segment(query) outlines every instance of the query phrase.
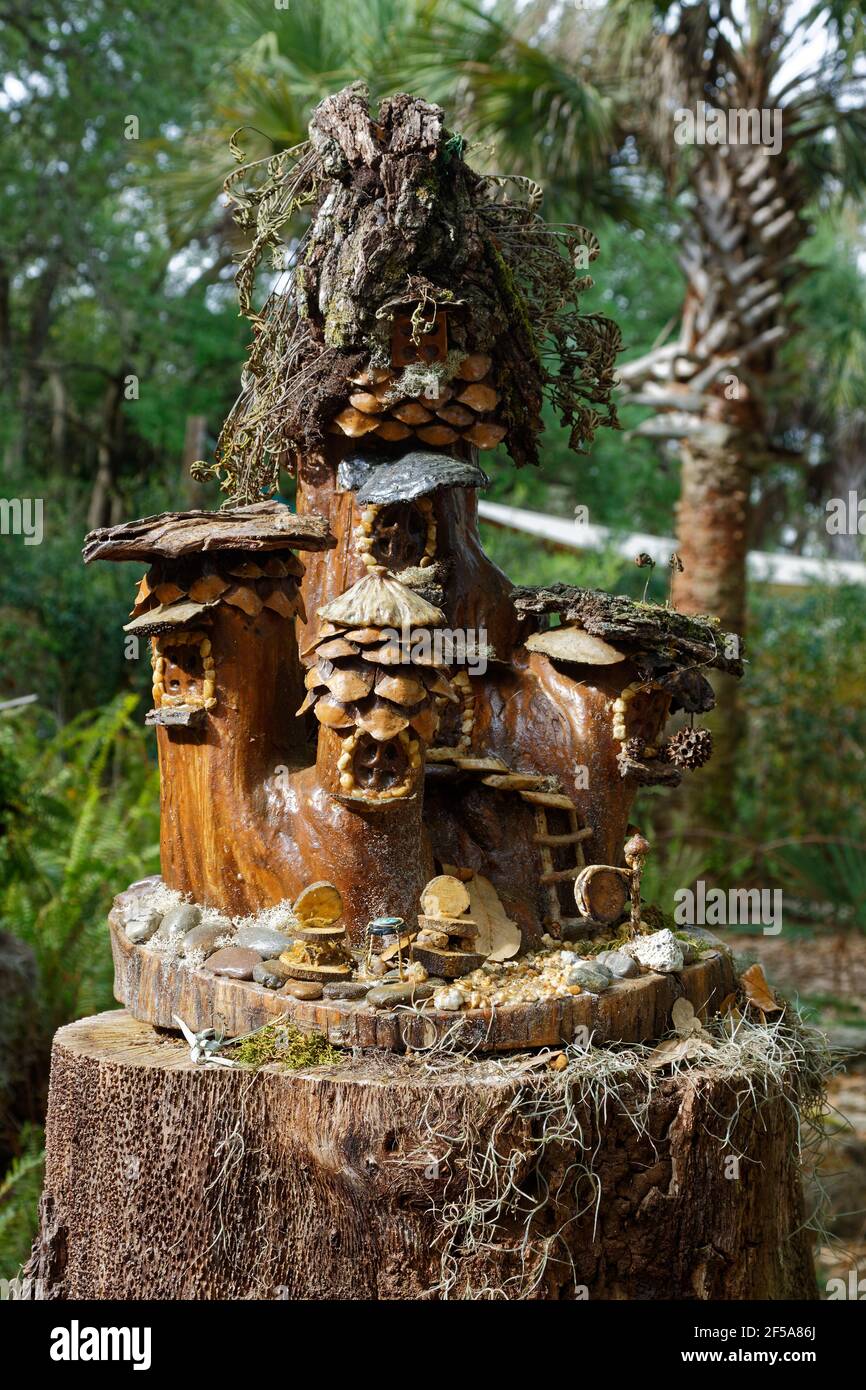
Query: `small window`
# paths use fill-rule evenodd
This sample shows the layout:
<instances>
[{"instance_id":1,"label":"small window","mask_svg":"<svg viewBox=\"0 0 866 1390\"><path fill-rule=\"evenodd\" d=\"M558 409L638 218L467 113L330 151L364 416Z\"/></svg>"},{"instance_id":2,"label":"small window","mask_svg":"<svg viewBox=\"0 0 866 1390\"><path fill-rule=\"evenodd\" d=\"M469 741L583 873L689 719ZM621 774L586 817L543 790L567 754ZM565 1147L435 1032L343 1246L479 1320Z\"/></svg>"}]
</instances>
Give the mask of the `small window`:
<instances>
[{"instance_id":1,"label":"small window","mask_svg":"<svg viewBox=\"0 0 866 1390\"><path fill-rule=\"evenodd\" d=\"M355 785L365 791L380 792L402 785L408 780L409 760L405 747L399 739L378 741L367 734L361 734L355 745L352 766Z\"/></svg>"},{"instance_id":2,"label":"small window","mask_svg":"<svg viewBox=\"0 0 866 1390\"><path fill-rule=\"evenodd\" d=\"M417 505L397 503L380 507L372 524L370 551L378 562L395 571L419 564L424 555L428 537L428 518Z\"/></svg>"},{"instance_id":3,"label":"small window","mask_svg":"<svg viewBox=\"0 0 866 1390\"><path fill-rule=\"evenodd\" d=\"M392 333L392 365L398 370L415 363L431 364L447 360L448 348L447 316L444 310L438 309L433 317L423 319L420 330L415 335L417 342L413 340L414 327L411 314L401 314L395 318ZM431 305L429 312L434 313Z\"/></svg>"},{"instance_id":4,"label":"small window","mask_svg":"<svg viewBox=\"0 0 866 1390\"><path fill-rule=\"evenodd\" d=\"M164 701L175 704L192 704L201 703L203 698L204 670L203 659L197 647L191 643L175 646L169 645L164 648L164 656L165 660L163 673Z\"/></svg>"}]
</instances>

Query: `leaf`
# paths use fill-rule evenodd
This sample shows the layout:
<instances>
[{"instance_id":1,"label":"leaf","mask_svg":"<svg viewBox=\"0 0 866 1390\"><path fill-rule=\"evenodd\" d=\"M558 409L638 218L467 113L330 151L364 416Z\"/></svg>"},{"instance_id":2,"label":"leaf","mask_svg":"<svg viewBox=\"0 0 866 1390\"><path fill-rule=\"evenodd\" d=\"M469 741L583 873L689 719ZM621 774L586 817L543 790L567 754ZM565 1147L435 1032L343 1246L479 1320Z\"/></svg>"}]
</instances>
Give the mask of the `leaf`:
<instances>
[{"instance_id":1,"label":"leaf","mask_svg":"<svg viewBox=\"0 0 866 1390\"><path fill-rule=\"evenodd\" d=\"M694 1034L699 1034L703 1032L701 1021L696 1015L693 1005L688 999L681 997L674 1002L671 1012L671 1019L674 1030L681 1037L688 1037Z\"/></svg>"},{"instance_id":2,"label":"leaf","mask_svg":"<svg viewBox=\"0 0 866 1390\"><path fill-rule=\"evenodd\" d=\"M658 1069L679 1061L695 1059L712 1050L708 1043L691 1036L667 1039L658 1044L646 1063L647 1068L652 1070Z\"/></svg>"},{"instance_id":3,"label":"leaf","mask_svg":"<svg viewBox=\"0 0 866 1390\"><path fill-rule=\"evenodd\" d=\"M508 917L490 880L477 873L467 884L470 897L470 915L477 924L479 929L478 950L486 953L492 961L502 961L512 958L519 952L521 945L521 934L517 923ZM489 952L486 945L489 940Z\"/></svg>"},{"instance_id":4,"label":"leaf","mask_svg":"<svg viewBox=\"0 0 866 1390\"><path fill-rule=\"evenodd\" d=\"M768 984L761 964L755 963L742 973L740 980L746 994L747 1002L764 1013L782 1012L783 1008L776 1000Z\"/></svg>"}]
</instances>

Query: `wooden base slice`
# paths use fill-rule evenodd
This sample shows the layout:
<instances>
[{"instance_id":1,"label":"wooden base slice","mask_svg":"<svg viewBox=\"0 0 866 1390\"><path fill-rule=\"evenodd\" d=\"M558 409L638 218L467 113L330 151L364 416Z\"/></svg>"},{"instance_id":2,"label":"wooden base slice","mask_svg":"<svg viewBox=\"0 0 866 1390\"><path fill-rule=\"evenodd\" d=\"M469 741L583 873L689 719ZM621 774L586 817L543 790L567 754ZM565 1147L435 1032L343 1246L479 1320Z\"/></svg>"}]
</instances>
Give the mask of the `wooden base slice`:
<instances>
[{"instance_id":1,"label":"wooden base slice","mask_svg":"<svg viewBox=\"0 0 866 1390\"><path fill-rule=\"evenodd\" d=\"M288 1020L303 1031L320 1031L334 1046L396 1050L429 1048L436 1038L447 1035L453 1043L457 1026L461 1046L487 1052L530 1049L573 1041L578 1031L598 1046L608 1042L647 1042L670 1031L672 1003L684 996L707 1019L737 985L732 957L720 951L707 953L701 960L671 975L648 974L632 980L621 980L597 996L589 993L478 1010L440 1011L425 1003L423 1013L371 1008L362 1000L299 1000L252 982L236 981L183 963L129 942L115 913L108 919L115 967L114 995L136 1018L162 1028L177 1030L176 1016L195 1031L211 1026L230 1036L242 1035L277 1019Z\"/></svg>"},{"instance_id":2,"label":"wooden base slice","mask_svg":"<svg viewBox=\"0 0 866 1390\"><path fill-rule=\"evenodd\" d=\"M284 953L280 958L281 962L292 979L326 983L337 980L344 980L350 978L353 972L353 967L349 964L319 965L297 963Z\"/></svg>"},{"instance_id":3,"label":"wooden base slice","mask_svg":"<svg viewBox=\"0 0 866 1390\"><path fill-rule=\"evenodd\" d=\"M443 950L415 943L412 948L412 958L422 964L429 974L447 979L455 979L470 973L484 964L486 957L482 954L472 952Z\"/></svg>"},{"instance_id":4,"label":"wooden base slice","mask_svg":"<svg viewBox=\"0 0 866 1390\"><path fill-rule=\"evenodd\" d=\"M330 939L337 939L346 935L346 927L339 925L326 925L318 927L306 926L292 928L291 934L296 939L304 941L318 941Z\"/></svg>"},{"instance_id":5,"label":"wooden base slice","mask_svg":"<svg viewBox=\"0 0 866 1390\"><path fill-rule=\"evenodd\" d=\"M418 914L418 921L419 928L436 931L455 937L475 938L478 934L477 922L470 918L439 916L432 916L424 914Z\"/></svg>"}]
</instances>

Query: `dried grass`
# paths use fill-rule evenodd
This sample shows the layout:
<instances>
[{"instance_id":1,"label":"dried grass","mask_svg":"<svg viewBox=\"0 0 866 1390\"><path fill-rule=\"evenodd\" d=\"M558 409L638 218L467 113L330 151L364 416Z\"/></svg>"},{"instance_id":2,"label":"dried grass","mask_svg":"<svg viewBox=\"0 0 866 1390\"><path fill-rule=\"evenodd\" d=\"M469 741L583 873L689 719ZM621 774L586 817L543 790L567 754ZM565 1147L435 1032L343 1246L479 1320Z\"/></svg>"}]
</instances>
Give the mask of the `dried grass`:
<instances>
[{"instance_id":1,"label":"dried grass","mask_svg":"<svg viewBox=\"0 0 866 1390\"><path fill-rule=\"evenodd\" d=\"M564 1047L566 1065L559 1071L539 1063L539 1056L480 1057L462 1051L458 1024L438 1043L406 1064L423 1073L461 1081L459 1121L443 1130L438 1097L432 1092L423 1112L419 1144L427 1151L446 1155L451 1177L437 1206L439 1275L427 1296L444 1299L527 1299L538 1290L551 1263L562 1265L565 1278L575 1275L567 1238L569 1227L592 1211L594 1229L603 1193L597 1160L605 1128L613 1115L625 1116L641 1139L650 1140L648 1121L660 1074L648 1066L654 1047L642 1045L599 1048ZM708 1137L727 1154L737 1154L736 1137L743 1112L760 1113L780 1100L794 1111L797 1160L804 1172L813 1173L825 1137L826 1081L835 1068L824 1035L804 1026L794 1014L772 1022L715 1020L707 1029L713 1045L698 1061L677 1061L668 1074L691 1079L697 1087L716 1081L727 1083L728 1106L712 1112L718 1123ZM485 1257L506 1250L516 1259L516 1271L494 1286L476 1274ZM492 1116L471 1083L497 1079L504 1082L502 1108ZM811 1229L821 1230L820 1203L807 1220ZM565 1210L568 1217L551 1232L550 1215Z\"/></svg>"}]
</instances>

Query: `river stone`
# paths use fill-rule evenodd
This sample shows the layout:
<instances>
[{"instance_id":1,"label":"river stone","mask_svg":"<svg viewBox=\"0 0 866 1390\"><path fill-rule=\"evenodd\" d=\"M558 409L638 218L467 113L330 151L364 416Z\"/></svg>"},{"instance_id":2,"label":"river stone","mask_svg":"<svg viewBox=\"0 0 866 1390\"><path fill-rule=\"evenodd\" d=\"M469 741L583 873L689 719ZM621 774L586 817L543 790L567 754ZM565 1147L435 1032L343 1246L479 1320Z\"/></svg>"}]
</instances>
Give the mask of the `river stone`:
<instances>
[{"instance_id":1,"label":"river stone","mask_svg":"<svg viewBox=\"0 0 866 1390\"><path fill-rule=\"evenodd\" d=\"M124 930L128 940L134 944L142 944L147 942L158 930L163 919L162 914L154 909L132 917L125 923Z\"/></svg>"},{"instance_id":2,"label":"river stone","mask_svg":"<svg viewBox=\"0 0 866 1390\"><path fill-rule=\"evenodd\" d=\"M390 1008L400 1004L411 1004L431 997L435 988L427 982L413 986L410 982L396 982L376 986L369 991L366 997L366 1002L376 1009Z\"/></svg>"},{"instance_id":3,"label":"river stone","mask_svg":"<svg viewBox=\"0 0 866 1390\"><path fill-rule=\"evenodd\" d=\"M281 995L294 997L300 1000L317 1000L321 998L323 993L323 986L319 983L312 981L303 981L289 980L280 990Z\"/></svg>"},{"instance_id":4,"label":"river stone","mask_svg":"<svg viewBox=\"0 0 866 1390\"><path fill-rule=\"evenodd\" d=\"M266 959L278 957L281 953L289 949L292 944L292 938L281 932L269 927L252 925L239 928L234 938L234 944L253 950Z\"/></svg>"},{"instance_id":5,"label":"river stone","mask_svg":"<svg viewBox=\"0 0 866 1390\"><path fill-rule=\"evenodd\" d=\"M230 933L232 928L229 919L224 918L196 926L184 936L182 944L182 951L185 956L193 952L203 952L207 957L217 949L217 941Z\"/></svg>"},{"instance_id":6,"label":"river stone","mask_svg":"<svg viewBox=\"0 0 866 1390\"><path fill-rule=\"evenodd\" d=\"M163 917L159 932L160 941L171 942L179 941L201 922L201 910L197 905L184 903L175 908L169 910Z\"/></svg>"},{"instance_id":7,"label":"river stone","mask_svg":"<svg viewBox=\"0 0 866 1390\"><path fill-rule=\"evenodd\" d=\"M634 959L623 951L615 950L599 952L595 959L598 963L604 965L615 979L629 979L639 977L640 971L638 964Z\"/></svg>"},{"instance_id":8,"label":"river stone","mask_svg":"<svg viewBox=\"0 0 866 1390\"><path fill-rule=\"evenodd\" d=\"M261 956L251 949L232 946L222 948L209 957L205 965L206 969L216 974L237 980L251 980L255 966L261 962Z\"/></svg>"},{"instance_id":9,"label":"river stone","mask_svg":"<svg viewBox=\"0 0 866 1390\"><path fill-rule=\"evenodd\" d=\"M566 984L571 985L578 984L584 989L594 993L598 993L606 989L611 985L613 977L611 972L604 964L600 964L595 960L590 961L581 961L570 969L566 979Z\"/></svg>"},{"instance_id":10,"label":"river stone","mask_svg":"<svg viewBox=\"0 0 866 1390\"><path fill-rule=\"evenodd\" d=\"M114 905L120 912L123 918L138 916L142 914L143 906L142 900L152 895L162 883L161 875L154 875L131 884L126 890L117 895L114 901Z\"/></svg>"},{"instance_id":11,"label":"river stone","mask_svg":"<svg viewBox=\"0 0 866 1390\"><path fill-rule=\"evenodd\" d=\"M253 968L252 977L254 981L270 989L278 989L291 978L284 963L277 959L268 959L259 963Z\"/></svg>"},{"instance_id":12,"label":"river stone","mask_svg":"<svg viewBox=\"0 0 866 1390\"><path fill-rule=\"evenodd\" d=\"M684 961L681 945L670 929L666 928L649 935L636 938L628 947L629 953L644 966L659 973L670 973L682 969Z\"/></svg>"},{"instance_id":13,"label":"river stone","mask_svg":"<svg viewBox=\"0 0 866 1390\"><path fill-rule=\"evenodd\" d=\"M323 988L323 994L326 999L357 1000L365 998L372 986L371 982L355 981L335 981L325 984Z\"/></svg>"}]
</instances>

